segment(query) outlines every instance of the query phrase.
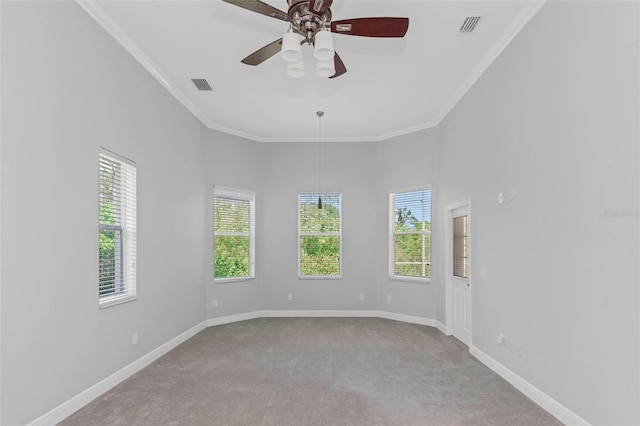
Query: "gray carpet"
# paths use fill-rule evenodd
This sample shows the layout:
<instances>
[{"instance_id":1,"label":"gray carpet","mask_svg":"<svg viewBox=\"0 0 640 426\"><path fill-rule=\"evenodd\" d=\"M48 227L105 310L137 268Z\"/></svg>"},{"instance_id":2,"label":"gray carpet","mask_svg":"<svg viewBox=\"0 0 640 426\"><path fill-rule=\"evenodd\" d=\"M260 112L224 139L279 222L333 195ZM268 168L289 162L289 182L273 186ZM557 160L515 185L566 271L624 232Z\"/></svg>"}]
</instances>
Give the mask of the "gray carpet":
<instances>
[{"instance_id":1,"label":"gray carpet","mask_svg":"<svg viewBox=\"0 0 640 426\"><path fill-rule=\"evenodd\" d=\"M434 328L376 318L264 318L207 328L65 420L62 425L332 425L557 425L558 421L466 352L466 348Z\"/></svg>"}]
</instances>

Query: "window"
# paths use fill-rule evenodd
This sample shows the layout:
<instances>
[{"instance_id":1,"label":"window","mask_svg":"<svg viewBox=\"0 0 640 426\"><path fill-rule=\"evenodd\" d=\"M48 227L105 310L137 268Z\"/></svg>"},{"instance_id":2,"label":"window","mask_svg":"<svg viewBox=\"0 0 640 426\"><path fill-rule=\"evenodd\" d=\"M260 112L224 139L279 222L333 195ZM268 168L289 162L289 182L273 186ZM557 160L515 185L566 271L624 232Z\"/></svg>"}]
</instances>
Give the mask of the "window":
<instances>
[{"instance_id":1,"label":"window","mask_svg":"<svg viewBox=\"0 0 640 426\"><path fill-rule=\"evenodd\" d=\"M453 229L454 233L453 242L453 275L462 278L468 278L468 215L453 217Z\"/></svg>"},{"instance_id":2,"label":"window","mask_svg":"<svg viewBox=\"0 0 640 426\"><path fill-rule=\"evenodd\" d=\"M340 278L341 274L341 193L322 194L322 208L318 208L319 193L301 193L298 197L298 217L299 267L298 273L300 278Z\"/></svg>"},{"instance_id":3,"label":"window","mask_svg":"<svg viewBox=\"0 0 640 426\"><path fill-rule=\"evenodd\" d=\"M390 193L390 277L395 278L401 278L424 280L430 279L431 275L431 186L421 188Z\"/></svg>"},{"instance_id":4,"label":"window","mask_svg":"<svg viewBox=\"0 0 640 426\"><path fill-rule=\"evenodd\" d=\"M216 282L250 279L254 278L255 257L255 193L217 186L214 189L214 278Z\"/></svg>"},{"instance_id":5,"label":"window","mask_svg":"<svg viewBox=\"0 0 640 426\"><path fill-rule=\"evenodd\" d=\"M100 153L99 158L99 259L98 292L99 306L104 307L136 299L136 168L134 163L110 153Z\"/></svg>"}]
</instances>

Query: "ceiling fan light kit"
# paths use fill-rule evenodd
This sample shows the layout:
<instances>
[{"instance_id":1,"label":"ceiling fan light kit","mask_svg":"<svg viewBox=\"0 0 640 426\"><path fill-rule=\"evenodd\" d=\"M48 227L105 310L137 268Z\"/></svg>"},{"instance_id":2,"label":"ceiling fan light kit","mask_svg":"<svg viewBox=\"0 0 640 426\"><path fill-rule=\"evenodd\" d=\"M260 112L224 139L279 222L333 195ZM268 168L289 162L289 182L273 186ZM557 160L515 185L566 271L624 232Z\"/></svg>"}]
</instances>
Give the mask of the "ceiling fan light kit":
<instances>
[{"instance_id":1,"label":"ceiling fan light kit","mask_svg":"<svg viewBox=\"0 0 640 426\"><path fill-rule=\"evenodd\" d=\"M384 37L399 38L404 37L408 29L409 18L381 17L358 18L336 21L332 21L331 7L333 0L287 0L289 9L287 13L259 0L222 0L233 5L289 23L290 29L283 37L259 49L245 58L241 62L249 65L256 66L273 56L280 51L282 57L287 63L287 74L296 77L304 76L304 65L297 64L302 59L301 44L308 44L314 47L314 56L318 62L316 69L319 76L324 77L335 78L347 72L346 68L341 58L335 51L331 32L346 35L368 37ZM325 61L333 61L332 68L320 63ZM329 69L334 70L330 75Z\"/></svg>"},{"instance_id":2,"label":"ceiling fan light kit","mask_svg":"<svg viewBox=\"0 0 640 426\"><path fill-rule=\"evenodd\" d=\"M326 29L322 29L322 30L316 33L315 38L314 57L319 61L325 61L332 60L335 54L334 46L332 37L331 32Z\"/></svg>"},{"instance_id":3,"label":"ceiling fan light kit","mask_svg":"<svg viewBox=\"0 0 640 426\"><path fill-rule=\"evenodd\" d=\"M304 76L304 62L301 58L299 61L291 63L287 63L287 68L286 72L288 76L295 78L300 78Z\"/></svg>"},{"instance_id":4,"label":"ceiling fan light kit","mask_svg":"<svg viewBox=\"0 0 640 426\"><path fill-rule=\"evenodd\" d=\"M281 58L287 63L287 73L290 77L299 78L304 76L304 66L301 49L301 44L305 41L304 37L290 29L282 38ZM332 77L335 73L335 65L334 58L335 54L331 32L324 28L316 34L314 38L314 56L317 61L316 72L319 77Z\"/></svg>"},{"instance_id":5,"label":"ceiling fan light kit","mask_svg":"<svg viewBox=\"0 0 640 426\"><path fill-rule=\"evenodd\" d=\"M332 77L335 73L335 64L333 58L328 60L317 60L316 73L319 77Z\"/></svg>"},{"instance_id":6,"label":"ceiling fan light kit","mask_svg":"<svg viewBox=\"0 0 640 426\"><path fill-rule=\"evenodd\" d=\"M302 59L301 42L303 37L297 34L291 30L283 35L282 41L281 56L284 61L290 63L294 63L298 62Z\"/></svg>"}]
</instances>

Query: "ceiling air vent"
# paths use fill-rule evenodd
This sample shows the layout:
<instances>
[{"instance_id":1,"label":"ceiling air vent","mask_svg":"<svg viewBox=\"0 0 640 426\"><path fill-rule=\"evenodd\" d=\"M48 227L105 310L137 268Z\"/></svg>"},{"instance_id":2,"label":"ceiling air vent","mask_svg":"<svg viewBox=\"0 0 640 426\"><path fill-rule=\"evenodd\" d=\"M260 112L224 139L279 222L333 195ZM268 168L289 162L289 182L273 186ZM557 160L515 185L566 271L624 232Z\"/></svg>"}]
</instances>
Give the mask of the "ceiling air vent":
<instances>
[{"instance_id":1,"label":"ceiling air vent","mask_svg":"<svg viewBox=\"0 0 640 426\"><path fill-rule=\"evenodd\" d=\"M469 16L471 17L466 17L459 31L461 33L471 33L475 28L481 17L482 16Z\"/></svg>"},{"instance_id":2,"label":"ceiling air vent","mask_svg":"<svg viewBox=\"0 0 640 426\"><path fill-rule=\"evenodd\" d=\"M212 87L206 79L191 79L191 80L195 86L199 91L213 91Z\"/></svg>"}]
</instances>

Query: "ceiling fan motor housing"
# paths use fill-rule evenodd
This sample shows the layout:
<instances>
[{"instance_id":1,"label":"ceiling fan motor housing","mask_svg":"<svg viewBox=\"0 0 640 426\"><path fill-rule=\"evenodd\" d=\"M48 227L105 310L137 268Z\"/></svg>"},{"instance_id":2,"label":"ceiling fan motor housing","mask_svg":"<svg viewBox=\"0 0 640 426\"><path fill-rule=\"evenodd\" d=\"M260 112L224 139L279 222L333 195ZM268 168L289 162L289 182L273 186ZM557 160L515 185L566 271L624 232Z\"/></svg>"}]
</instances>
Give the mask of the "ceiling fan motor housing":
<instances>
[{"instance_id":1,"label":"ceiling fan motor housing","mask_svg":"<svg viewBox=\"0 0 640 426\"><path fill-rule=\"evenodd\" d=\"M289 5L288 15L293 18L292 24L294 31L304 36L308 43L312 43L316 33L324 27L330 28L331 16L330 6L332 1L324 0L287 0Z\"/></svg>"}]
</instances>

